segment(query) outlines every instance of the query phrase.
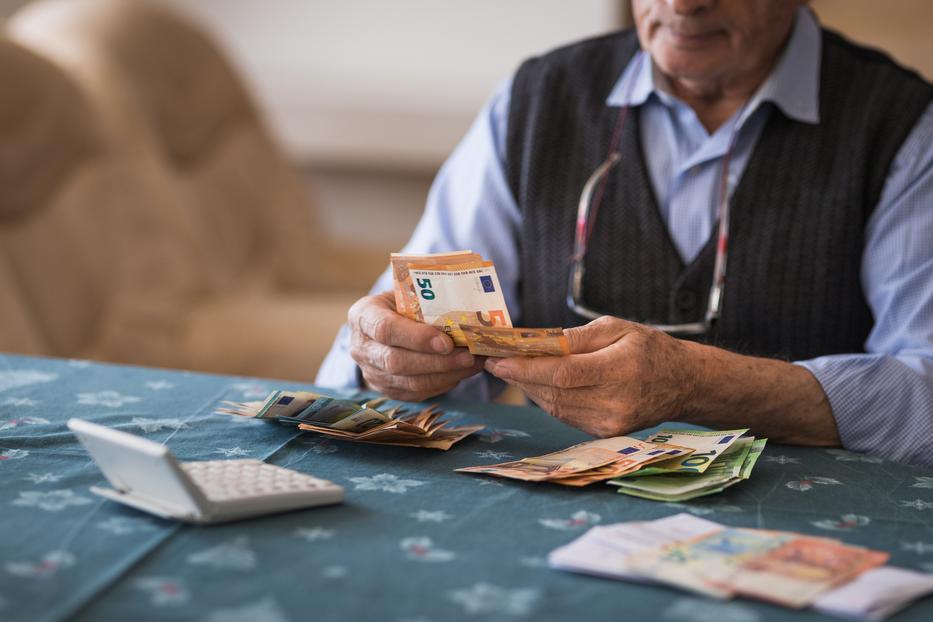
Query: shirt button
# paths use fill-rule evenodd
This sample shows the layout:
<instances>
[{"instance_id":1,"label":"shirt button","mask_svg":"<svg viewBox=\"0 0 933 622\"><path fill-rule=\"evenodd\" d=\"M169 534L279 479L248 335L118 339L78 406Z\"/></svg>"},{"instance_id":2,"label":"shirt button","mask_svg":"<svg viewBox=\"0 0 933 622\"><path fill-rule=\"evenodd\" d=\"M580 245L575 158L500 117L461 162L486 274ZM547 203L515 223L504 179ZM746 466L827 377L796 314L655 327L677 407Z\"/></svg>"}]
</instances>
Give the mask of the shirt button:
<instances>
[{"instance_id":1,"label":"shirt button","mask_svg":"<svg viewBox=\"0 0 933 622\"><path fill-rule=\"evenodd\" d=\"M675 303L679 311L684 312L689 312L695 309L697 300L696 296L692 291L686 290L681 290L677 292L675 299Z\"/></svg>"}]
</instances>

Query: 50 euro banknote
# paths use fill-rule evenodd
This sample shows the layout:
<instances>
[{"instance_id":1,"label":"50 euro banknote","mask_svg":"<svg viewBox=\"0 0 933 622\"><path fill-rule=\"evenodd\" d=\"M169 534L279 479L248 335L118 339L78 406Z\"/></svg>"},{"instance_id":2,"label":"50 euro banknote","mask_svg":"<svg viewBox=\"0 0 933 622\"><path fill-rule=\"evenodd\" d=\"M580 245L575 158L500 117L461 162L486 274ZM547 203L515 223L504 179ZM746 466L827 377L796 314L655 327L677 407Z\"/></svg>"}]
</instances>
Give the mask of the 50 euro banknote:
<instances>
[{"instance_id":1,"label":"50 euro banknote","mask_svg":"<svg viewBox=\"0 0 933 622\"><path fill-rule=\"evenodd\" d=\"M435 326L445 331L458 347L467 347L474 355L503 357L516 356L549 356L569 354L571 350L561 328L518 328L513 326L494 264L475 252L465 250L455 252L420 255L392 253L391 260L397 313L410 319Z\"/></svg>"},{"instance_id":2,"label":"50 euro banknote","mask_svg":"<svg viewBox=\"0 0 933 622\"><path fill-rule=\"evenodd\" d=\"M512 323L493 262L482 261L467 264L409 267L409 273L414 285L417 304L423 322L443 329L452 339L457 346L465 347L469 345L460 329L460 325L473 325L489 327L511 327Z\"/></svg>"},{"instance_id":3,"label":"50 euro banknote","mask_svg":"<svg viewBox=\"0 0 933 622\"><path fill-rule=\"evenodd\" d=\"M482 256L469 250L463 250L446 253L416 254L390 253L390 259L397 312L407 318L416 321L424 321L418 300L417 292L409 270L422 266L480 264L483 260Z\"/></svg>"}]
</instances>

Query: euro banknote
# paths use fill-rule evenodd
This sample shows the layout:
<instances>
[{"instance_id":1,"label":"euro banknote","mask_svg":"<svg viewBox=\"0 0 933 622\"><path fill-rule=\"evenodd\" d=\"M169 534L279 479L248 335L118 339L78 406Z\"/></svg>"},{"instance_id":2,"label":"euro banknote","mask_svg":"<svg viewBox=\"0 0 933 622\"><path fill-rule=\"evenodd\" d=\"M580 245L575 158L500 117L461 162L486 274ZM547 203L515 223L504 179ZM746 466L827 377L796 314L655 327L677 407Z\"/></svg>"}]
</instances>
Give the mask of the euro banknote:
<instances>
[{"instance_id":1,"label":"euro banknote","mask_svg":"<svg viewBox=\"0 0 933 622\"><path fill-rule=\"evenodd\" d=\"M620 436L581 443L560 451L503 463L461 468L456 471L483 474L526 481L546 481L571 486L581 486L615 477L620 471L635 470L645 464L689 453L690 449L669 444L651 443L624 436Z\"/></svg>"},{"instance_id":2,"label":"euro banknote","mask_svg":"<svg viewBox=\"0 0 933 622\"><path fill-rule=\"evenodd\" d=\"M490 326L460 325L470 352L475 355L495 357L526 356L530 357L543 356L562 356L570 353L569 344L561 328L523 328Z\"/></svg>"},{"instance_id":3,"label":"euro banknote","mask_svg":"<svg viewBox=\"0 0 933 622\"><path fill-rule=\"evenodd\" d=\"M441 328L449 335L457 346L466 347L468 343L460 329L460 325L511 327L512 323L495 269L492 262L482 261L469 264L450 265L410 266L409 273L413 284L422 322Z\"/></svg>"},{"instance_id":4,"label":"euro banknote","mask_svg":"<svg viewBox=\"0 0 933 622\"><path fill-rule=\"evenodd\" d=\"M423 321L418 303L416 290L410 274L410 268L421 265L462 264L482 261L482 257L468 250L446 253L414 254L390 253L390 262L393 278L396 309L399 314L416 321Z\"/></svg>"},{"instance_id":5,"label":"euro banknote","mask_svg":"<svg viewBox=\"0 0 933 622\"><path fill-rule=\"evenodd\" d=\"M420 255L394 253L390 255L397 312L407 318L435 326L445 331L457 347L467 347L471 353L480 356L550 356L570 354L569 346L561 328L514 328L494 264L475 252L465 250L455 252Z\"/></svg>"},{"instance_id":6,"label":"euro banknote","mask_svg":"<svg viewBox=\"0 0 933 622\"><path fill-rule=\"evenodd\" d=\"M740 558L734 562L735 571L725 585L738 594L770 601L787 607L801 608L811 604L820 596L835 587L851 580L867 570L883 565L889 558L889 553L849 545L833 540L803 536L797 536L775 547L752 556Z\"/></svg>"},{"instance_id":7,"label":"euro banknote","mask_svg":"<svg viewBox=\"0 0 933 622\"><path fill-rule=\"evenodd\" d=\"M665 584L716 598L726 599L741 596L763 600L790 608L812 607L820 611L859 619L880 620L933 590L933 577L904 569L883 566L889 557L887 553L847 544L834 539L813 537L793 532L729 527L687 514L680 514L656 520L595 526L573 541L552 551L548 558L549 565L557 569L623 580Z\"/></svg>"},{"instance_id":8,"label":"euro banknote","mask_svg":"<svg viewBox=\"0 0 933 622\"><path fill-rule=\"evenodd\" d=\"M721 455L747 431L747 429L726 430L722 431L689 429L675 430L663 429L647 438L648 442L668 443L691 448L695 451L687 456L683 456L653 465L649 468L630 474L630 476L640 476L673 473L686 473L695 474L702 473Z\"/></svg>"},{"instance_id":9,"label":"euro banknote","mask_svg":"<svg viewBox=\"0 0 933 622\"><path fill-rule=\"evenodd\" d=\"M750 477L753 468L768 439L756 439L752 437L741 437L736 441L701 474L680 473L651 475L632 477L624 475L607 483L619 487L619 493L656 501L679 502L720 492Z\"/></svg>"},{"instance_id":10,"label":"euro banknote","mask_svg":"<svg viewBox=\"0 0 933 622\"><path fill-rule=\"evenodd\" d=\"M680 541L687 540L723 529L720 524L686 513L682 513L651 521L636 521L606 525L597 525L575 540L550 552L547 563L553 568L614 579L641 581L651 581L630 568L629 561L637 553L648 552Z\"/></svg>"},{"instance_id":11,"label":"euro banknote","mask_svg":"<svg viewBox=\"0 0 933 622\"><path fill-rule=\"evenodd\" d=\"M262 402L223 402L216 413L257 418L297 426L300 430L318 433L328 437L358 442L422 447L446 450L457 442L482 429L483 425L452 426L437 405L414 411L402 405L386 408L386 398L382 397L359 401L307 391L274 391Z\"/></svg>"}]
</instances>

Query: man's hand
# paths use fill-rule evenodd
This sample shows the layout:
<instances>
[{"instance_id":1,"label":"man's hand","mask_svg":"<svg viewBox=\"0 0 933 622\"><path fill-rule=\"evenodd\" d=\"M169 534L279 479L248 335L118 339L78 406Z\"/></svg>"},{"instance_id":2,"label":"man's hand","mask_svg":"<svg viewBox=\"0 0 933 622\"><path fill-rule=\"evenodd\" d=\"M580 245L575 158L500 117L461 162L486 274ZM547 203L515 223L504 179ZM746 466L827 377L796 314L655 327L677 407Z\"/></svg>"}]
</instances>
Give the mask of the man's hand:
<instances>
[{"instance_id":1,"label":"man's hand","mask_svg":"<svg viewBox=\"0 0 933 622\"><path fill-rule=\"evenodd\" d=\"M718 429L749 428L757 436L766 436L775 441L802 445L839 446L840 440L830 404L819 382L806 368L783 361L742 355L711 346L678 339L648 327L605 315L582 327L565 330L572 354L561 357L487 359L486 370L522 390L535 402L558 419L596 436L615 436L650 427L666 421L682 420Z\"/></svg>"},{"instance_id":2,"label":"man's hand","mask_svg":"<svg viewBox=\"0 0 933 622\"><path fill-rule=\"evenodd\" d=\"M488 359L485 368L494 375L521 388L529 398L555 417L594 436L611 437L652 426L671 419L684 408L695 386L692 369L687 365L688 355L682 342L656 330L610 316L604 316L584 326L565 330L572 355L559 357Z\"/></svg>"},{"instance_id":3,"label":"man's hand","mask_svg":"<svg viewBox=\"0 0 933 622\"><path fill-rule=\"evenodd\" d=\"M451 339L437 328L407 319L397 313L393 293L387 292L379 295L364 297L355 303L347 313L350 332L350 354L361 370L364 379L369 387L391 398L406 401L420 401L451 390L462 380L482 371L483 361L474 357L463 348L455 348Z\"/></svg>"}]
</instances>

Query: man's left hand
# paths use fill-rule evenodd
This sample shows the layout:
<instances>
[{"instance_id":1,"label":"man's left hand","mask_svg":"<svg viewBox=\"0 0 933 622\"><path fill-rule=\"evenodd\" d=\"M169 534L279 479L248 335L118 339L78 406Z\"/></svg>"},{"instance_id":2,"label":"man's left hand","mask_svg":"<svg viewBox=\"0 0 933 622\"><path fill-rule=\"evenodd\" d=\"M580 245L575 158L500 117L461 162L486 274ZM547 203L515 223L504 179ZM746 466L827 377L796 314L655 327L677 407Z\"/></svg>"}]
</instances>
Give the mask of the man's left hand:
<instances>
[{"instance_id":1,"label":"man's left hand","mask_svg":"<svg viewBox=\"0 0 933 622\"><path fill-rule=\"evenodd\" d=\"M529 398L555 417L594 436L605 437L617 436L678 418L694 393L698 380L694 358L687 343L645 326L610 316L603 316L584 326L564 330L572 354L561 357L487 359L486 371L522 389Z\"/></svg>"}]
</instances>

